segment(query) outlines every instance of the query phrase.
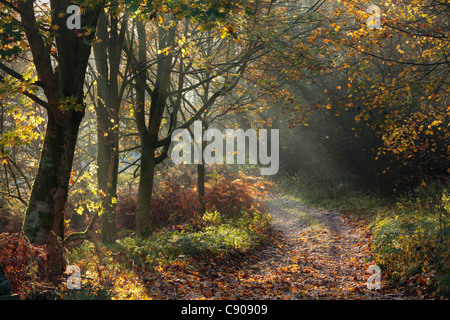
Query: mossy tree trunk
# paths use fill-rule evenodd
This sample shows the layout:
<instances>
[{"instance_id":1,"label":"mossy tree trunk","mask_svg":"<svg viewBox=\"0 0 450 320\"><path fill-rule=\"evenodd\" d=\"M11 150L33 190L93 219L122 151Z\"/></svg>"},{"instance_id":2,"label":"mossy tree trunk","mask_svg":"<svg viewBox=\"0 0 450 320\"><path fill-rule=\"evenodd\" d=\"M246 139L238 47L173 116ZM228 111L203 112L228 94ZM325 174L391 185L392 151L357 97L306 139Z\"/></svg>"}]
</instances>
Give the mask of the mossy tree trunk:
<instances>
[{"instance_id":1,"label":"mossy tree trunk","mask_svg":"<svg viewBox=\"0 0 450 320\"><path fill-rule=\"evenodd\" d=\"M30 241L34 243L41 244L56 245L57 237L64 237L63 220L63 214L67 196L68 188L72 167L79 126L83 117L83 113L79 112L73 114L74 118L64 124L57 123L52 114L49 113L46 133L39 166L31 194L23 228Z\"/></svg>"},{"instance_id":2,"label":"mossy tree trunk","mask_svg":"<svg viewBox=\"0 0 450 320\"><path fill-rule=\"evenodd\" d=\"M47 102L44 107L47 109L48 121L39 167L32 190L23 227L25 233L33 244L46 245L50 251L55 248L59 237L63 238L64 232L63 226L64 212L79 127L84 115L83 90L84 80L91 49L91 41L94 35L84 36L79 36L77 30L70 30L67 26L67 18L66 9L73 3L69 0L51 1L51 22L55 35L55 42L50 44L37 27L38 23L36 19L34 1L28 0L18 2L17 6L32 55L38 78L38 85L43 89ZM100 4L92 10L85 10L81 19L86 27L90 27L95 29L100 11ZM56 48L56 54L52 54L52 48ZM63 266L53 266L58 270Z\"/></svg>"}]
</instances>

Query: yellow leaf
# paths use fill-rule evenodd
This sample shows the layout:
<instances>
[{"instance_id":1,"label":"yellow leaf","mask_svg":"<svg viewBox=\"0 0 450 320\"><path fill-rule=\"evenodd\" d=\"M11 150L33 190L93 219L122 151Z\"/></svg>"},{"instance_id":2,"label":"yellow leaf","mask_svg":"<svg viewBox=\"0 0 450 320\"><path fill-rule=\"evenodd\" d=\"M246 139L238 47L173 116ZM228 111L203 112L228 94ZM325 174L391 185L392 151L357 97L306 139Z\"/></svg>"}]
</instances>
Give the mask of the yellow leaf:
<instances>
[{"instance_id":1,"label":"yellow leaf","mask_svg":"<svg viewBox=\"0 0 450 320\"><path fill-rule=\"evenodd\" d=\"M28 43L25 41L21 41L20 43L20 47L24 50L28 47Z\"/></svg>"},{"instance_id":2,"label":"yellow leaf","mask_svg":"<svg viewBox=\"0 0 450 320\"><path fill-rule=\"evenodd\" d=\"M434 120L431 124L431 126L435 126L439 125L442 121L438 120Z\"/></svg>"}]
</instances>

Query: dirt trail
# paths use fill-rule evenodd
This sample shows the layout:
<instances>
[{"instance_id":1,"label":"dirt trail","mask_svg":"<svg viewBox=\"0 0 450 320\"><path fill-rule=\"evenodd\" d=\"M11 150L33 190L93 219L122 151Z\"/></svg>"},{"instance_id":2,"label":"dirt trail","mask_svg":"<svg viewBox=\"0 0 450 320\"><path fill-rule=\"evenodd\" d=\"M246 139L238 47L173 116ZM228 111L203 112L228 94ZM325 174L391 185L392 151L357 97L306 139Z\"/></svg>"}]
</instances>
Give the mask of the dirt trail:
<instances>
[{"instance_id":1,"label":"dirt trail","mask_svg":"<svg viewBox=\"0 0 450 320\"><path fill-rule=\"evenodd\" d=\"M174 298L182 296L186 299L358 299L406 299L401 292L385 288L381 280L381 290L371 290L367 288L367 281L371 274L367 272L371 263L370 234L364 225L342 214L316 209L280 196L274 196L266 201L267 212L272 216L276 240L271 244L253 253L237 259L226 259L222 261L209 260L189 271L185 279L173 279L174 275L166 274L172 281L171 288L167 288L164 298Z\"/></svg>"},{"instance_id":2,"label":"dirt trail","mask_svg":"<svg viewBox=\"0 0 450 320\"><path fill-rule=\"evenodd\" d=\"M370 235L364 226L338 213L313 208L280 196L274 196L266 201L267 212L272 216L274 229L279 230L279 239L278 243L256 253L253 262L244 263L238 270L231 274L218 275L218 282L225 290L216 290L210 298L281 299L404 299L400 292L386 292L383 287L379 290L368 290L367 281L371 274L366 271L371 264Z\"/></svg>"},{"instance_id":3,"label":"dirt trail","mask_svg":"<svg viewBox=\"0 0 450 320\"><path fill-rule=\"evenodd\" d=\"M370 248L370 234L362 223L356 222L342 214L314 208L286 198L281 196L273 196L266 204L268 213L272 216L274 227L280 230L284 237L284 244L281 264L279 268L290 273L293 281L292 292L298 292L295 298L332 299L405 299L400 292L385 291L381 282L381 290L371 290L367 288L367 280L372 274L368 272L368 268L373 264Z\"/></svg>"}]
</instances>

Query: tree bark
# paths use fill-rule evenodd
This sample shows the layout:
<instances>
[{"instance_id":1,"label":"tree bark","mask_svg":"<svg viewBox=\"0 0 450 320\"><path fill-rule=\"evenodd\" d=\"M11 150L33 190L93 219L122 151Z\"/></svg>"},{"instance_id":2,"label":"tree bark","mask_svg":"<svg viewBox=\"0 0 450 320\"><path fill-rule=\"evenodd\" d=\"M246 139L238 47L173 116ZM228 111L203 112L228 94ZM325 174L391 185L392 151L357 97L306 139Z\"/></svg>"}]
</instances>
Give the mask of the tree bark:
<instances>
[{"instance_id":1,"label":"tree bark","mask_svg":"<svg viewBox=\"0 0 450 320\"><path fill-rule=\"evenodd\" d=\"M83 113L79 112L73 112L70 120L63 124L56 123L54 115L50 112L48 116L48 122L39 166L26 213L26 216L23 228L26 234L32 243L55 245L59 236L61 239L64 235L63 223L64 219L64 208L67 198L67 193L72 167L79 126L83 117Z\"/></svg>"},{"instance_id":2,"label":"tree bark","mask_svg":"<svg viewBox=\"0 0 450 320\"><path fill-rule=\"evenodd\" d=\"M198 189L199 205L200 203L199 212L202 217L203 217L206 212L205 193L205 164L203 161L202 163L197 165L197 173L198 177L197 178Z\"/></svg>"},{"instance_id":3,"label":"tree bark","mask_svg":"<svg viewBox=\"0 0 450 320\"><path fill-rule=\"evenodd\" d=\"M197 184L199 204L200 204L199 209L199 214L203 217L206 212L205 188L205 162L203 156L202 157L202 162L197 165ZM207 145L206 141L202 141L200 148L201 148L200 151L202 155ZM208 125L203 119L202 122L202 129L205 133L208 129ZM206 96L205 94L206 99L207 101L208 91L209 90L205 90Z\"/></svg>"},{"instance_id":4,"label":"tree bark","mask_svg":"<svg viewBox=\"0 0 450 320\"><path fill-rule=\"evenodd\" d=\"M157 74L154 88L151 94L151 99L150 114L147 127L145 116L145 110L146 72L141 71L139 75L136 79L136 110L135 115L141 143L141 153L140 178L137 203L136 216L136 233L138 237L144 236L152 231L151 218L151 203L154 179L155 168L157 163L156 154L158 139L170 84L170 78L172 67L172 55L161 53L157 65ZM145 68L147 61L147 52L145 26L140 20L136 22L139 44L138 53L139 51L138 68ZM168 29L159 27L159 49L161 50L173 44L175 37L175 26Z\"/></svg>"},{"instance_id":5,"label":"tree bark","mask_svg":"<svg viewBox=\"0 0 450 320\"><path fill-rule=\"evenodd\" d=\"M102 203L102 242L107 243L111 243L114 239L116 232L116 207L119 159L119 112L120 104L118 78L120 63L120 55L121 45L119 39L117 24L118 24L117 17L111 16L111 29L108 34L108 20L106 15L103 11L100 15L98 26L98 36L103 42L94 46L94 52L98 74L97 80L98 96L96 107L98 130L98 147L97 164L98 168L97 172L99 189L103 192L104 196ZM109 66L108 63L108 53L109 55Z\"/></svg>"},{"instance_id":6,"label":"tree bark","mask_svg":"<svg viewBox=\"0 0 450 320\"><path fill-rule=\"evenodd\" d=\"M136 214L136 234L139 238L149 234L152 230L151 203L153 191L154 177L155 169L156 165L155 160L155 150L147 139L140 140L142 144L141 151L141 161L139 183L137 203Z\"/></svg>"},{"instance_id":7,"label":"tree bark","mask_svg":"<svg viewBox=\"0 0 450 320\"><path fill-rule=\"evenodd\" d=\"M51 0L51 23L55 30L55 40L57 55L57 67L53 70L51 55L53 44L46 42L38 28L34 10L35 1L26 0L17 2L18 10L31 51L40 84L47 99L48 122L39 167L32 190L23 228L30 241L39 245L48 245L48 252L54 252L59 237L64 237L64 211L79 127L84 116L83 91L84 80L88 61L90 55L92 35L79 37L74 30L69 30L66 25L67 16L66 11L71 2L70 0ZM83 17L86 27L96 27L99 12L101 8L99 4L94 10L85 10ZM71 103L67 105L66 98L70 98Z\"/></svg>"}]
</instances>

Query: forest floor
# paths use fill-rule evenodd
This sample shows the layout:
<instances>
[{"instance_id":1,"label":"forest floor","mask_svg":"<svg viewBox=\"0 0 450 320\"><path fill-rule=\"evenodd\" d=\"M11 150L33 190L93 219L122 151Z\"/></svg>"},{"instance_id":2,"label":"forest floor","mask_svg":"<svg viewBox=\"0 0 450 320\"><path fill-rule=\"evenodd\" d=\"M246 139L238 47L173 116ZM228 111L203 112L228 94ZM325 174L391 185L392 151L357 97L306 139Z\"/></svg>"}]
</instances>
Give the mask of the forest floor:
<instances>
[{"instance_id":1,"label":"forest floor","mask_svg":"<svg viewBox=\"0 0 450 320\"><path fill-rule=\"evenodd\" d=\"M161 269L158 276L150 280L152 289L152 298L169 299L383 299L417 299L418 297L406 296L402 291L385 285L381 274L381 288L376 290L368 289L367 282L372 273L368 268L373 264L370 244L371 236L366 224L347 215L313 208L282 196L274 196L266 200L267 212L273 217L273 241L256 251L238 257L222 259L198 259L195 264L166 266Z\"/></svg>"},{"instance_id":2,"label":"forest floor","mask_svg":"<svg viewBox=\"0 0 450 320\"><path fill-rule=\"evenodd\" d=\"M130 266L128 261L122 262L123 249L102 249L106 255L101 264L93 245L73 252L77 259L73 262L82 269L83 281L83 290L67 290L63 278L56 295L66 299L105 299L202 300L226 300L245 299L249 300L342 299L387 300L404 299L434 299L418 292L414 296L403 288L390 285L380 270L380 289L370 289L368 285L375 276L370 268L375 264L371 248L372 236L368 220L359 212L357 216L339 211L329 211L306 205L288 196L272 195L265 199L266 211L272 218L272 227L264 231L265 241L255 249L233 252L226 254L181 255L173 261L148 265L138 264ZM9 272L12 278L22 274L14 283L24 298L28 299L30 293L41 295L55 291L52 285L45 282L40 283L35 276L29 275L29 267ZM20 263L20 257L28 257L30 253L29 244L20 235L11 235L4 238L4 254L12 250ZM229 241L238 241L233 234L224 233ZM137 247L138 250L149 248Z\"/></svg>"}]
</instances>

